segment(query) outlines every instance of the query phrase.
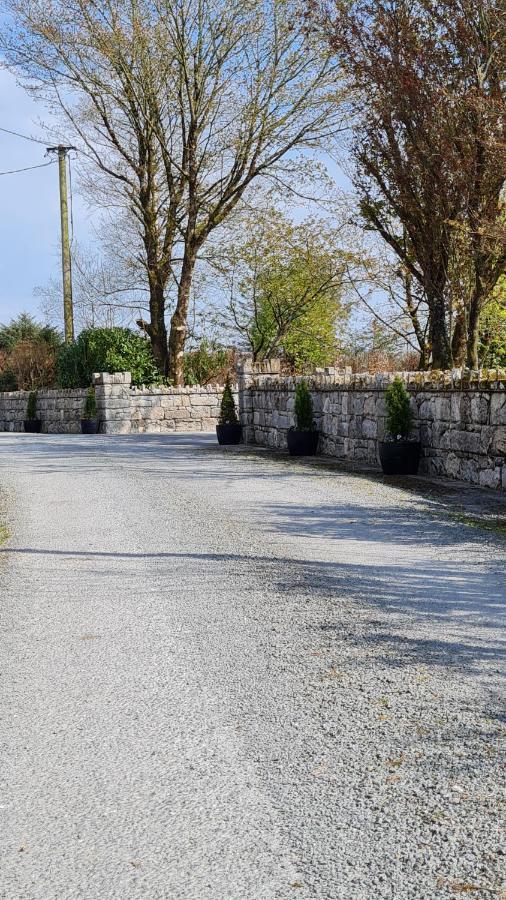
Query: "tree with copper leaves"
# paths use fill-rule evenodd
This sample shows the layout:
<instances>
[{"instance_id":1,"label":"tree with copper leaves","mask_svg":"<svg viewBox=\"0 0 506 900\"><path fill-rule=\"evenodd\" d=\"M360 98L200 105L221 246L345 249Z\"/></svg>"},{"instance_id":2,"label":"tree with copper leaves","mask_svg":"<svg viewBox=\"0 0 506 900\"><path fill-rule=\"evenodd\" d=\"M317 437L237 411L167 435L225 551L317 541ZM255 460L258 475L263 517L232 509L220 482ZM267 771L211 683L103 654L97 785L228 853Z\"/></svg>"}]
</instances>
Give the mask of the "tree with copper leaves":
<instances>
[{"instance_id":1,"label":"tree with copper leaves","mask_svg":"<svg viewBox=\"0 0 506 900\"><path fill-rule=\"evenodd\" d=\"M308 21L325 31L353 91L352 96L354 178L364 222L382 237L422 292L427 311L432 367L441 369L463 363L478 368L479 316L506 267L506 132L506 11L502 0L323 0L309 4Z\"/></svg>"}]
</instances>

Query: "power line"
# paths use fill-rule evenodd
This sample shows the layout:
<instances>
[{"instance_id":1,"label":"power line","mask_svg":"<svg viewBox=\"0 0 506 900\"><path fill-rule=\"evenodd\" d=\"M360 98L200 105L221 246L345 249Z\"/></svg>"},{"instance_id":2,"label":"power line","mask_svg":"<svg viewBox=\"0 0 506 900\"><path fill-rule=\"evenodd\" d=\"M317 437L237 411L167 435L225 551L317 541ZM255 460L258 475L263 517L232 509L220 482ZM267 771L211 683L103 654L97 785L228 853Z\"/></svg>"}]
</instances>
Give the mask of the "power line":
<instances>
[{"instance_id":1,"label":"power line","mask_svg":"<svg viewBox=\"0 0 506 900\"><path fill-rule=\"evenodd\" d=\"M28 136L17 132L6 129L7 128L0 127L0 131L26 140L40 144L45 145L46 143L45 141Z\"/></svg>"},{"instance_id":2,"label":"power line","mask_svg":"<svg viewBox=\"0 0 506 900\"><path fill-rule=\"evenodd\" d=\"M19 169L15 170L0 172L0 176L20 173L49 166L55 164L55 160L48 161L49 162Z\"/></svg>"}]
</instances>

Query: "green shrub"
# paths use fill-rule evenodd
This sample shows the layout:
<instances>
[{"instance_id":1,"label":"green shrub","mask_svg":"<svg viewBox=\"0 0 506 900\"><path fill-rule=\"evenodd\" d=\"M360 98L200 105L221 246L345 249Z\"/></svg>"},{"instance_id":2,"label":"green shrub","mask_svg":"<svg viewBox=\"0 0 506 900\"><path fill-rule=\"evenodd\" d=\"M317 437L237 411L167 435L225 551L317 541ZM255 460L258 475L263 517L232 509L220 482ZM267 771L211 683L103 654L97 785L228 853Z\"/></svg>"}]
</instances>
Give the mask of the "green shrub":
<instances>
[{"instance_id":1,"label":"green shrub","mask_svg":"<svg viewBox=\"0 0 506 900\"><path fill-rule=\"evenodd\" d=\"M147 340L126 328L109 328L88 329L82 332L74 343L66 345L60 350L57 365L57 382L61 388L87 387L90 383L94 372L131 372L133 385L160 383L163 380L152 353L151 346Z\"/></svg>"},{"instance_id":2,"label":"green shrub","mask_svg":"<svg viewBox=\"0 0 506 900\"><path fill-rule=\"evenodd\" d=\"M387 422L387 431L394 440L400 439L405 440L408 438L411 430L413 418L413 413L410 404L410 396L402 380L397 376L386 392Z\"/></svg>"},{"instance_id":3,"label":"green shrub","mask_svg":"<svg viewBox=\"0 0 506 900\"><path fill-rule=\"evenodd\" d=\"M83 419L92 419L96 418L97 414L97 407L96 400L95 391L93 387L89 387L87 393L84 406Z\"/></svg>"},{"instance_id":4,"label":"green shrub","mask_svg":"<svg viewBox=\"0 0 506 900\"><path fill-rule=\"evenodd\" d=\"M14 374L10 369L7 368L0 372L0 392L5 392L14 391L18 390L18 386L16 378Z\"/></svg>"},{"instance_id":5,"label":"green shrub","mask_svg":"<svg viewBox=\"0 0 506 900\"><path fill-rule=\"evenodd\" d=\"M313 415L313 405L311 395L306 381L302 380L297 384L295 396L295 411L296 429L300 431L315 431L315 426Z\"/></svg>"},{"instance_id":6,"label":"green shrub","mask_svg":"<svg viewBox=\"0 0 506 900\"><path fill-rule=\"evenodd\" d=\"M32 391L29 395L28 399L26 416L27 420L35 420L37 417L37 391Z\"/></svg>"},{"instance_id":7,"label":"green shrub","mask_svg":"<svg viewBox=\"0 0 506 900\"><path fill-rule=\"evenodd\" d=\"M203 340L197 348L184 354L183 366L184 370L184 380L186 385L205 385L211 382L220 383L233 362L233 353L207 340Z\"/></svg>"},{"instance_id":8,"label":"green shrub","mask_svg":"<svg viewBox=\"0 0 506 900\"><path fill-rule=\"evenodd\" d=\"M233 396L230 376L227 375L225 386L222 398L219 420L219 424L225 425L226 424L239 424L234 397Z\"/></svg>"},{"instance_id":9,"label":"green shrub","mask_svg":"<svg viewBox=\"0 0 506 900\"><path fill-rule=\"evenodd\" d=\"M54 349L56 349L62 344L62 336L58 330L48 325L42 325L36 322L33 317L26 313L21 313L18 317L11 320L10 323L0 325L0 349L10 353L19 343L26 340L43 342Z\"/></svg>"}]
</instances>

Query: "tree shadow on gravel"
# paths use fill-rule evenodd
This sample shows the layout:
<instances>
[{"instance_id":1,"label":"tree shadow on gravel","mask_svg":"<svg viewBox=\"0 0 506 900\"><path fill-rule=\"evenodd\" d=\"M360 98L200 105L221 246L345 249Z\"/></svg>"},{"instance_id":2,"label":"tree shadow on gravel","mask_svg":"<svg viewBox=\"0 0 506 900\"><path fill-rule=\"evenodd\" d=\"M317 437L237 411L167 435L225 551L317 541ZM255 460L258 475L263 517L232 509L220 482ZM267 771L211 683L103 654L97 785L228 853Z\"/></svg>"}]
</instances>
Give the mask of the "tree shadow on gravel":
<instances>
[{"instance_id":1,"label":"tree shadow on gravel","mask_svg":"<svg viewBox=\"0 0 506 900\"><path fill-rule=\"evenodd\" d=\"M255 461L245 453L234 454L219 447L216 441L216 436L207 432L189 433L171 433L164 435L127 435L121 436L99 435L90 437L79 435L46 435L34 437L16 433L0 435L0 468L3 460L10 461L15 457L23 459L23 467L39 474L56 474L67 471L77 476L109 474L104 463L108 458L120 467L131 468L138 474L185 481L189 479L218 479L224 482L246 478L262 480L266 477L265 468L258 465L258 457ZM276 480L305 476L308 472L302 469L281 471L276 467ZM247 470L226 464L242 459L250 464ZM266 464L277 465L267 454L261 460Z\"/></svg>"},{"instance_id":2,"label":"tree shadow on gravel","mask_svg":"<svg viewBox=\"0 0 506 900\"><path fill-rule=\"evenodd\" d=\"M351 503L318 506L285 504L267 507L267 520L273 530L305 539L318 538L355 542L376 542L400 545L431 546L435 548L469 542L483 544L484 539L501 541L501 536L475 528L468 527L457 519L452 519L442 510L438 513L437 507L421 502L417 506L409 505L370 506ZM502 546L506 550L506 543L502 538Z\"/></svg>"},{"instance_id":3,"label":"tree shadow on gravel","mask_svg":"<svg viewBox=\"0 0 506 900\"><path fill-rule=\"evenodd\" d=\"M0 555L33 555L42 559L33 576L37 579L47 557L51 566L56 559L67 560L70 567L79 560L88 567L88 581L115 578L121 580L130 578L129 565L146 561L157 566L151 573L176 590L181 565L190 567L185 577L205 578L229 603L248 604L249 594L260 586L263 594L271 590L273 606L287 602L306 608L309 603L310 621L302 618L302 626L315 634L331 636L347 645L356 644L394 668L419 663L444 667L471 668L482 662L494 663L506 660L506 573L475 567L463 569L462 565L437 562L402 565L366 565L238 554L62 550L1 547ZM108 564L113 559L125 562L125 568L108 571Z\"/></svg>"}]
</instances>

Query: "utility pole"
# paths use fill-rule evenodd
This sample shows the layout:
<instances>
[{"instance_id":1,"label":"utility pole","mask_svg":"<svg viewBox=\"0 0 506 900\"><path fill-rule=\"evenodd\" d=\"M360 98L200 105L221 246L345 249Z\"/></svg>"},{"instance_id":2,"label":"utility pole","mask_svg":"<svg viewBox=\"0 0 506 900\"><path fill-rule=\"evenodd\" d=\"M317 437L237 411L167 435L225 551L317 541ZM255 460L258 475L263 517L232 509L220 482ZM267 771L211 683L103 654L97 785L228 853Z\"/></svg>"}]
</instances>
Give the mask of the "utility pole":
<instances>
[{"instance_id":1,"label":"utility pole","mask_svg":"<svg viewBox=\"0 0 506 900\"><path fill-rule=\"evenodd\" d=\"M74 332L71 261L69 234L68 199L66 162L68 152L77 148L62 145L47 148L47 153L58 153L61 227L62 272L63 288L64 322L65 343L72 343L74 339Z\"/></svg>"}]
</instances>

